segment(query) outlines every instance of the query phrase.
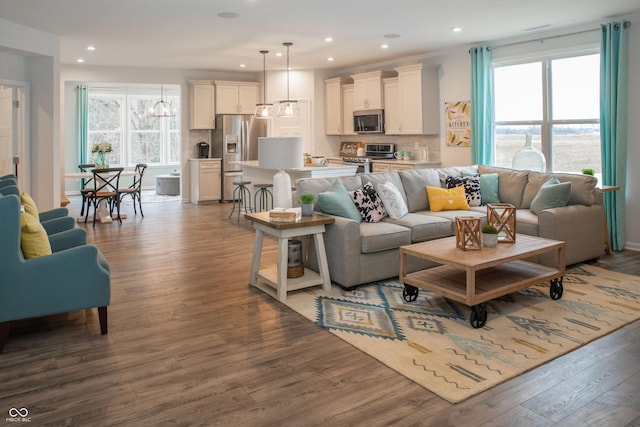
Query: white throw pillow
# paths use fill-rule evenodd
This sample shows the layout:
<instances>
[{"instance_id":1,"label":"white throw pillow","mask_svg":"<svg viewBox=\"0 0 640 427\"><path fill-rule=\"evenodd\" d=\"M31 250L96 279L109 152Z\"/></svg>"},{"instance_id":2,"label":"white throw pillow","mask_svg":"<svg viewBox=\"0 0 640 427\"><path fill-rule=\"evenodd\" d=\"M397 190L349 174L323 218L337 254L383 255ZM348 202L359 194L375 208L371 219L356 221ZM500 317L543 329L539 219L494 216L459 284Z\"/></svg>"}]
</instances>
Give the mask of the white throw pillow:
<instances>
[{"instance_id":1,"label":"white throw pillow","mask_svg":"<svg viewBox=\"0 0 640 427\"><path fill-rule=\"evenodd\" d=\"M399 219L408 213L408 209L400 192L392 182L389 181L385 183L378 184L377 191L382 201L386 211L389 217L395 219Z\"/></svg>"}]
</instances>

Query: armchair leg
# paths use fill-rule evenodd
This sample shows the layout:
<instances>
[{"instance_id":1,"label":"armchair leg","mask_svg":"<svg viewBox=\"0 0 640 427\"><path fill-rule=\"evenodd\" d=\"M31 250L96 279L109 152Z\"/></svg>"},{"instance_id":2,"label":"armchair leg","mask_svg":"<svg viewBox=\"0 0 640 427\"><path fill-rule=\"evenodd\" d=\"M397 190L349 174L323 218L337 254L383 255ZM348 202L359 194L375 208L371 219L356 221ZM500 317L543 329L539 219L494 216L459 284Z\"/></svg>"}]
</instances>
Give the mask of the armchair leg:
<instances>
[{"instance_id":1,"label":"armchair leg","mask_svg":"<svg viewBox=\"0 0 640 427\"><path fill-rule=\"evenodd\" d=\"M99 320L100 324L101 334L105 336L108 332L107 313L107 307L105 306L103 307L98 307Z\"/></svg>"},{"instance_id":2,"label":"armchair leg","mask_svg":"<svg viewBox=\"0 0 640 427\"><path fill-rule=\"evenodd\" d=\"M3 350L6 343L7 342L10 330L10 322L3 322L1 323L0 324L0 352L1 354Z\"/></svg>"}]
</instances>

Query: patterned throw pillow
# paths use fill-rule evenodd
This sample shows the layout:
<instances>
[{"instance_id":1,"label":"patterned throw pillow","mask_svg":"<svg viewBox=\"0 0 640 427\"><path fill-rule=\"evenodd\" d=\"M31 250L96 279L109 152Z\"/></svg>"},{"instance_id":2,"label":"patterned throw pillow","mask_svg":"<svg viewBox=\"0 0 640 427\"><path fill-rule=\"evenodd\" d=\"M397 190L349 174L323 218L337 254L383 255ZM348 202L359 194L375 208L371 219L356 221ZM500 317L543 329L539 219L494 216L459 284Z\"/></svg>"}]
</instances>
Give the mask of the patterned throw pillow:
<instances>
[{"instance_id":1,"label":"patterned throw pillow","mask_svg":"<svg viewBox=\"0 0 640 427\"><path fill-rule=\"evenodd\" d=\"M364 222L378 222L388 215L387 214L381 199L377 193L371 182L367 182L364 186L349 193L361 215Z\"/></svg>"},{"instance_id":2,"label":"patterned throw pillow","mask_svg":"<svg viewBox=\"0 0 640 427\"><path fill-rule=\"evenodd\" d=\"M480 206L482 201L480 187L480 174L468 176L463 177L449 176L446 177L445 182L446 188L451 189L460 186L464 186L467 202L469 206Z\"/></svg>"},{"instance_id":3,"label":"patterned throw pillow","mask_svg":"<svg viewBox=\"0 0 640 427\"><path fill-rule=\"evenodd\" d=\"M382 200L385 209L389 217L395 219L399 219L408 213L408 208L400 192L392 182L388 181L389 182L378 184L377 189L378 194Z\"/></svg>"}]
</instances>

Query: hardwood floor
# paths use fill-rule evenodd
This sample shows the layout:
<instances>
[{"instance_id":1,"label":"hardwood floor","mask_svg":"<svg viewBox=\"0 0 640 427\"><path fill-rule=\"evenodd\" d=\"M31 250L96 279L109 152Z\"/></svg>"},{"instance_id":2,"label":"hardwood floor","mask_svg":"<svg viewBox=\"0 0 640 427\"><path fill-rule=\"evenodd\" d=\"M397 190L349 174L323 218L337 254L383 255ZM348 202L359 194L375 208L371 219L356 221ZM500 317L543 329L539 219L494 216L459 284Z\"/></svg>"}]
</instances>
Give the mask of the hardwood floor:
<instances>
[{"instance_id":1,"label":"hardwood floor","mask_svg":"<svg viewBox=\"0 0 640 427\"><path fill-rule=\"evenodd\" d=\"M112 298L109 310L109 335L100 336L97 310L87 310L15 323L4 351L0 356L0 411L6 415L11 408L27 408L32 425L68 425L91 426L115 425L326 426L462 426L640 426L640 321L457 405L450 404L310 322L266 294L247 285L254 233L249 223L227 219L230 205L195 205L169 202L144 204L145 219L133 215L131 204L122 208L130 216L120 224L87 224L88 240L98 245L110 263L112 274ZM596 265L640 276L640 252L624 251L602 257ZM275 240L266 238L263 262L276 262ZM79 201L72 198L70 208L75 215L79 210Z\"/></svg>"}]
</instances>

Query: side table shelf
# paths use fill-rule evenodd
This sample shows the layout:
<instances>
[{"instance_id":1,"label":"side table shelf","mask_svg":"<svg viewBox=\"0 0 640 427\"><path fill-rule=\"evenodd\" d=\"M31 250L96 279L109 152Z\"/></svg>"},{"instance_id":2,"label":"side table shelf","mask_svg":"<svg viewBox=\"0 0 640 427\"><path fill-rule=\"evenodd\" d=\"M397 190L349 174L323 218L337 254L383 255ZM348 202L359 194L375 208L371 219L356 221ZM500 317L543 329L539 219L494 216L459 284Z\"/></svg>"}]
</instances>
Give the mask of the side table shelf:
<instances>
[{"instance_id":1,"label":"side table shelf","mask_svg":"<svg viewBox=\"0 0 640 427\"><path fill-rule=\"evenodd\" d=\"M309 217L304 217L298 222L275 222L269 221L269 212L245 213L246 220L251 221L256 231L253 254L250 273L249 284L273 296L284 303L286 299L287 292L313 286L322 285L324 290L330 290L331 284L325 250L323 235L326 225L335 222L332 217L316 213ZM291 279L287 278L288 240L293 237L312 235L318 259L319 274L305 267L303 276ZM278 238L278 261L276 265L260 269L260 264L263 242L265 233Z\"/></svg>"}]
</instances>

